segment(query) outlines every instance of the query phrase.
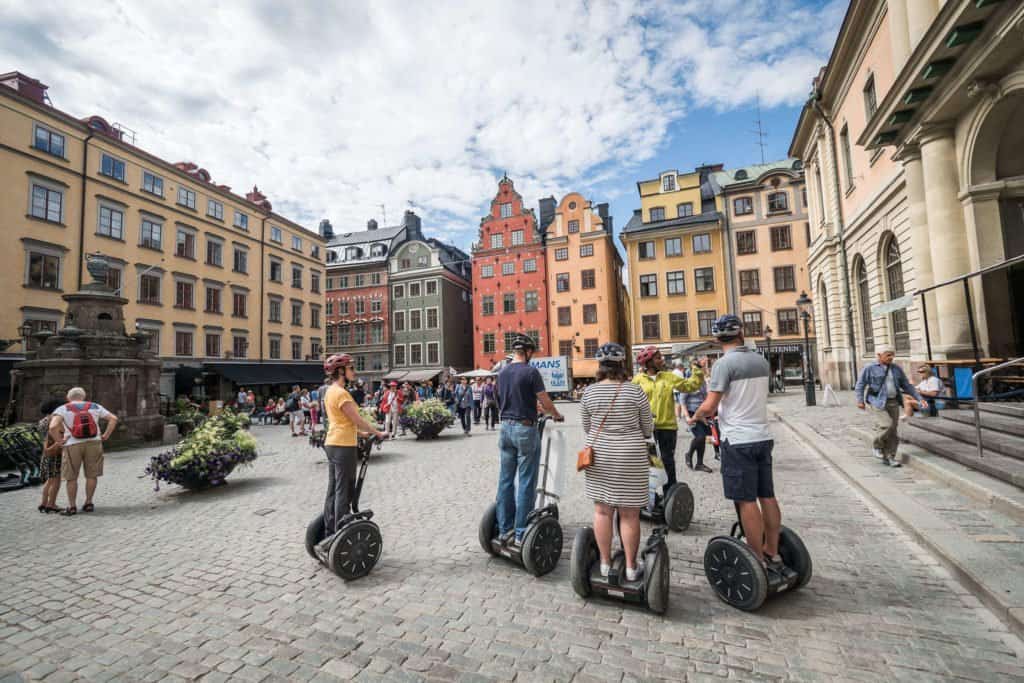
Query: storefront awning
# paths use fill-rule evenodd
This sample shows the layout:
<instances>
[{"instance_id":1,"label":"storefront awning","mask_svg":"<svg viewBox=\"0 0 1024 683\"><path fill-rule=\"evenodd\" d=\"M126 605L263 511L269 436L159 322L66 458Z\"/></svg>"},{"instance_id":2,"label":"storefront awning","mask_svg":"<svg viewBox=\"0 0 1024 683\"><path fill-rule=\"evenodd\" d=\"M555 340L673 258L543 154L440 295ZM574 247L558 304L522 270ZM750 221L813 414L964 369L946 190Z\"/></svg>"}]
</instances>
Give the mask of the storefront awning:
<instances>
[{"instance_id":1,"label":"storefront awning","mask_svg":"<svg viewBox=\"0 0 1024 683\"><path fill-rule=\"evenodd\" d=\"M205 372L218 374L239 385L307 384L321 384L325 378L322 363L314 363L204 363L202 368Z\"/></svg>"},{"instance_id":2,"label":"storefront awning","mask_svg":"<svg viewBox=\"0 0 1024 683\"><path fill-rule=\"evenodd\" d=\"M398 381L403 379L408 373L407 371L393 371L384 376L382 379L386 381Z\"/></svg>"},{"instance_id":3,"label":"storefront awning","mask_svg":"<svg viewBox=\"0 0 1024 683\"><path fill-rule=\"evenodd\" d=\"M402 380L408 382L422 382L432 379L441 373L444 370L441 368L436 368L434 369L410 371Z\"/></svg>"}]
</instances>

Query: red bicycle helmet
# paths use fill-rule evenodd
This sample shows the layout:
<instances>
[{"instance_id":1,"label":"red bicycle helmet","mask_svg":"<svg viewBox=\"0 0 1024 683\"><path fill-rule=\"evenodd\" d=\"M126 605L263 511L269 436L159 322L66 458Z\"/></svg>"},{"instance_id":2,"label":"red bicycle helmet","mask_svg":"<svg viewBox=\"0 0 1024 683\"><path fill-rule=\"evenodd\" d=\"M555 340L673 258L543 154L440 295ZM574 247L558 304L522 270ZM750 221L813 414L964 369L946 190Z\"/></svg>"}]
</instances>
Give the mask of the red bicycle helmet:
<instances>
[{"instance_id":1,"label":"red bicycle helmet","mask_svg":"<svg viewBox=\"0 0 1024 683\"><path fill-rule=\"evenodd\" d=\"M328 375L332 375L337 369L347 367L353 365L353 360L351 356L346 353L330 355L324 362L324 370Z\"/></svg>"},{"instance_id":2,"label":"red bicycle helmet","mask_svg":"<svg viewBox=\"0 0 1024 683\"><path fill-rule=\"evenodd\" d=\"M659 349L655 346L651 345L646 347L640 351L637 357L637 363L642 366L646 366L654 357L655 355L659 353Z\"/></svg>"}]
</instances>

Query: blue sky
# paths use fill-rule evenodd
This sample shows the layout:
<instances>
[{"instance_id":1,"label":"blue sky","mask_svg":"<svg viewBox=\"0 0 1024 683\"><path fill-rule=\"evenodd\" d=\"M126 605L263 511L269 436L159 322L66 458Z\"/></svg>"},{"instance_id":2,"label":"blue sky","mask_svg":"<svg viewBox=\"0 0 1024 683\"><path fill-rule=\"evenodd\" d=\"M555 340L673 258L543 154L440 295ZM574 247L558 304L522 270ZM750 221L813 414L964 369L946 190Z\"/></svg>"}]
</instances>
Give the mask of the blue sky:
<instances>
[{"instance_id":1,"label":"blue sky","mask_svg":"<svg viewBox=\"0 0 1024 683\"><path fill-rule=\"evenodd\" d=\"M468 249L502 172L507 170L531 207L543 196L580 191L596 202L611 202L617 226L624 225L636 204L635 181L667 168L690 169L702 161L738 165L761 161L753 133L755 98L761 98L771 158L784 156L797 113L815 73L826 61L846 5L846 0L634 0L525 0L515 3L446 2L412 3L390 0L345 3L220 0L197 13L190 2L135 3L107 0L86 3L59 1L43 3L0 3L0 71L20 70L49 84L52 104L81 118L95 113L135 130L137 145L170 161L193 161L242 195L256 183L279 212L313 229L326 216L340 232L359 230L385 206L391 224L411 205L423 218L427 232Z\"/></svg>"}]
</instances>

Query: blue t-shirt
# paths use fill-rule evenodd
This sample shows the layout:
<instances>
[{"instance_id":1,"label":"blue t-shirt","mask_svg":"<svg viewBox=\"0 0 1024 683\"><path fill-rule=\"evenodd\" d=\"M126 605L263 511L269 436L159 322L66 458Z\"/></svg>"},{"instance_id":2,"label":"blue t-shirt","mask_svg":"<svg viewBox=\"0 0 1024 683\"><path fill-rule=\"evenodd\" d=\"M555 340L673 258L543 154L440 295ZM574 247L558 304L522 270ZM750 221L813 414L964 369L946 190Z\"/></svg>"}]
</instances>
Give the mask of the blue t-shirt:
<instances>
[{"instance_id":1,"label":"blue t-shirt","mask_svg":"<svg viewBox=\"0 0 1024 683\"><path fill-rule=\"evenodd\" d=\"M537 369L524 362L512 362L505 366L498 375L497 392L501 419L536 421L538 417L537 408L537 395L546 391L542 376Z\"/></svg>"}]
</instances>

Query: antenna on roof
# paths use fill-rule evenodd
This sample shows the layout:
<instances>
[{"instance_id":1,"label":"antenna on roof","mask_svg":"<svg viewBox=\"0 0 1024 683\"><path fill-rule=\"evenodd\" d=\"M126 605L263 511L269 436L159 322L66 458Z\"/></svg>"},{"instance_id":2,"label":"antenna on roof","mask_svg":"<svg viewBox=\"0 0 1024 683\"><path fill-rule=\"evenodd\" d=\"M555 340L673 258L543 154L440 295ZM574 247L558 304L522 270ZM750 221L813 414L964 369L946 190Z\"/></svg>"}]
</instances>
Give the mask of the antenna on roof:
<instances>
[{"instance_id":1,"label":"antenna on roof","mask_svg":"<svg viewBox=\"0 0 1024 683\"><path fill-rule=\"evenodd\" d=\"M382 225L387 226L386 216L386 212L385 203L384 205L383 203L379 205L381 209L382 213Z\"/></svg>"},{"instance_id":2,"label":"antenna on roof","mask_svg":"<svg viewBox=\"0 0 1024 683\"><path fill-rule=\"evenodd\" d=\"M759 91L756 94L756 104L757 118L755 122L757 128L753 132L757 139L757 145L759 146L761 154L761 162L762 164L766 163L766 157L765 150L766 144L765 139L768 133L764 128L761 113L760 100Z\"/></svg>"}]
</instances>

